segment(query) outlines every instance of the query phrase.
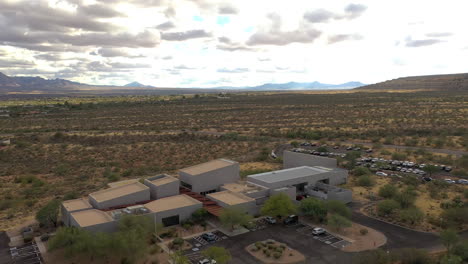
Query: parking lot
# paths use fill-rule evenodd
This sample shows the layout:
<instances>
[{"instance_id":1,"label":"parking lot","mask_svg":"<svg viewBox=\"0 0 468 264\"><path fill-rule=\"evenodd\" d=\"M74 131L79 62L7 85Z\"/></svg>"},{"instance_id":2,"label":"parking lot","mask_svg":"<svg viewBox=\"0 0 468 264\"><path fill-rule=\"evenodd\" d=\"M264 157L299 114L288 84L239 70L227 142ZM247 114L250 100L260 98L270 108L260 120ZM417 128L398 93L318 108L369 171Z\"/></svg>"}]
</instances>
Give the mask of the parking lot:
<instances>
[{"instance_id":1,"label":"parking lot","mask_svg":"<svg viewBox=\"0 0 468 264\"><path fill-rule=\"evenodd\" d=\"M10 254L12 259L11 262L13 264L39 264L44 263L41 256L40 252L37 246L34 242L30 242L23 245L23 246L10 248Z\"/></svg>"},{"instance_id":2,"label":"parking lot","mask_svg":"<svg viewBox=\"0 0 468 264\"><path fill-rule=\"evenodd\" d=\"M197 263L201 260L205 258L202 254L201 251L210 245L228 238L225 234L220 231L215 231L206 233L213 233L214 237L214 239L212 240L208 240L203 237L203 234L193 237L187 240L186 241L191 244L193 248L184 252L184 255L188 257L191 263Z\"/></svg>"},{"instance_id":3,"label":"parking lot","mask_svg":"<svg viewBox=\"0 0 468 264\"><path fill-rule=\"evenodd\" d=\"M351 243L339 237L335 236L331 234L327 231L325 229L325 232L319 235L315 235L312 230L316 227L306 224L302 223L298 223L298 224L288 227L291 228L295 228L296 232L297 232L306 236L311 237L319 241L336 248L341 248L349 244Z\"/></svg>"}]
</instances>

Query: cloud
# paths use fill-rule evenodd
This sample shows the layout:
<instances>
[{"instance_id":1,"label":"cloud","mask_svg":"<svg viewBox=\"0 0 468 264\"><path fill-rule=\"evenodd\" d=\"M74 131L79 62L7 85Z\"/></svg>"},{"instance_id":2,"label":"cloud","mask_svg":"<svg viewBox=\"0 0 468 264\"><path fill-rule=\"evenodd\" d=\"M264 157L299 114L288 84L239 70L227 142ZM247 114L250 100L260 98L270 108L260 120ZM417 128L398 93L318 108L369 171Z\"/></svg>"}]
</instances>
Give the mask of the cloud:
<instances>
[{"instance_id":1,"label":"cloud","mask_svg":"<svg viewBox=\"0 0 468 264\"><path fill-rule=\"evenodd\" d=\"M221 68L216 71L219 73L242 73L249 72L249 69L245 68L239 68L229 69L225 68Z\"/></svg>"},{"instance_id":2,"label":"cloud","mask_svg":"<svg viewBox=\"0 0 468 264\"><path fill-rule=\"evenodd\" d=\"M20 67L33 66L36 64L33 62L24 60L12 59L8 59L0 58L0 67Z\"/></svg>"},{"instance_id":3,"label":"cloud","mask_svg":"<svg viewBox=\"0 0 468 264\"><path fill-rule=\"evenodd\" d=\"M360 4L355 4L351 3L345 7L345 17L348 19L352 19L356 18L360 16L367 10L367 6Z\"/></svg>"},{"instance_id":4,"label":"cloud","mask_svg":"<svg viewBox=\"0 0 468 264\"><path fill-rule=\"evenodd\" d=\"M319 9L315 10L307 12L303 15L304 19L312 23L323 23L327 22L332 19L336 18L336 15L333 13L329 11L322 9Z\"/></svg>"},{"instance_id":5,"label":"cloud","mask_svg":"<svg viewBox=\"0 0 468 264\"><path fill-rule=\"evenodd\" d=\"M179 70L192 70L196 69L196 68L185 66L187 65L177 65L179 66L175 66L174 69Z\"/></svg>"},{"instance_id":6,"label":"cloud","mask_svg":"<svg viewBox=\"0 0 468 264\"><path fill-rule=\"evenodd\" d=\"M239 12L239 10L235 7L231 5L225 4L218 7L218 13L220 14L229 15L238 14Z\"/></svg>"},{"instance_id":7,"label":"cloud","mask_svg":"<svg viewBox=\"0 0 468 264\"><path fill-rule=\"evenodd\" d=\"M163 40L172 41L184 41L190 39L203 38L210 37L213 35L212 34L204 30L187 30L189 31L178 32L174 32L162 33L161 36Z\"/></svg>"},{"instance_id":8,"label":"cloud","mask_svg":"<svg viewBox=\"0 0 468 264\"><path fill-rule=\"evenodd\" d=\"M157 26L156 27L157 29L162 30L166 30L171 29L175 27L175 24L173 22L169 21L166 22L161 24L160 24Z\"/></svg>"},{"instance_id":9,"label":"cloud","mask_svg":"<svg viewBox=\"0 0 468 264\"><path fill-rule=\"evenodd\" d=\"M35 55L34 58L42 60L51 61L58 61L63 60L63 57L59 54L49 53L45 53L43 54Z\"/></svg>"},{"instance_id":10,"label":"cloud","mask_svg":"<svg viewBox=\"0 0 468 264\"><path fill-rule=\"evenodd\" d=\"M281 46L286 45L293 43L311 43L321 35L321 32L307 25L302 26L295 30L291 31L282 31L281 28L282 23L281 18L278 14L271 14L267 16L271 21L271 27L266 30L262 30L258 31L249 38L246 43L251 46L256 45L277 45Z\"/></svg>"},{"instance_id":11,"label":"cloud","mask_svg":"<svg viewBox=\"0 0 468 264\"><path fill-rule=\"evenodd\" d=\"M338 20L347 19L349 20L357 18L363 14L367 10L367 6L360 4L348 4L344 9L344 14L335 13L324 9L318 9L311 11L306 12L303 16L305 20L311 23L326 23L332 20Z\"/></svg>"},{"instance_id":12,"label":"cloud","mask_svg":"<svg viewBox=\"0 0 468 264\"><path fill-rule=\"evenodd\" d=\"M407 38L405 41L405 46L408 47L421 47L428 46L440 43L445 41L438 39L426 39L414 40L411 38Z\"/></svg>"},{"instance_id":13,"label":"cloud","mask_svg":"<svg viewBox=\"0 0 468 264\"><path fill-rule=\"evenodd\" d=\"M328 37L328 44L333 44L339 42L350 40L360 40L364 38L361 35L357 34L338 34L336 35L332 35Z\"/></svg>"},{"instance_id":14,"label":"cloud","mask_svg":"<svg viewBox=\"0 0 468 264\"><path fill-rule=\"evenodd\" d=\"M227 37L223 36L218 38L219 43L216 47L221 50L233 52L231 51L252 51L257 50L240 43L234 42L230 39Z\"/></svg>"},{"instance_id":15,"label":"cloud","mask_svg":"<svg viewBox=\"0 0 468 264\"><path fill-rule=\"evenodd\" d=\"M427 33L425 36L431 38L448 37L453 35L453 33L447 32L435 32L431 33Z\"/></svg>"},{"instance_id":16,"label":"cloud","mask_svg":"<svg viewBox=\"0 0 468 264\"><path fill-rule=\"evenodd\" d=\"M91 55L99 55L103 57L121 57L134 58L143 57L140 55L133 55L126 50L125 49L115 48L101 48L94 54Z\"/></svg>"},{"instance_id":17,"label":"cloud","mask_svg":"<svg viewBox=\"0 0 468 264\"><path fill-rule=\"evenodd\" d=\"M169 60L173 59L173 56L165 56L161 58L164 60Z\"/></svg>"}]
</instances>

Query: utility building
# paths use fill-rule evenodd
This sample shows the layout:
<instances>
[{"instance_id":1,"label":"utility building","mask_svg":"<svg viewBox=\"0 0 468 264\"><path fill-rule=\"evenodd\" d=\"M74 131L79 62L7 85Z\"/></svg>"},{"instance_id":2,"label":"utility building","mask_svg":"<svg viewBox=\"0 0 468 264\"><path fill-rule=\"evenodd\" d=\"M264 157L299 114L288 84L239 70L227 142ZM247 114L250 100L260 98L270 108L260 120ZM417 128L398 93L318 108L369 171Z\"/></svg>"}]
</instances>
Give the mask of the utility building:
<instances>
[{"instance_id":1,"label":"utility building","mask_svg":"<svg viewBox=\"0 0 468 264\"><path fill-rule=\"evenodd\" d=\"M179 195L162 198L151 202L144 205L149 211L153 218L156 223L161 223L165 226L177 225L182 221L191 217L192 213L199 209L203 207L202 203L184 194Z\"/></svg>"},{"instance_id":2,"label":"utility building","mask_svg":"<svg viewBox=\"0 0 468 264\"><path fill-rule=\"evenodd\" d=\"M211 161L179 170L179 178L181 182L181 186L185 187L193 191L204 195L218 191L222 184L236 182L240 179L239 173L240 169L237 162L225 159L219 159Z\"/></svg>"},{"instance_id":3,"label":"utility building","mask_svg":"<svg viewBox=\"0 0 468 264\"><path fill-rule=\"evenodd\" d=\"M254 215L258 214L258 210L255 199L247 196L241 193L234 192L227 190L224 191L216 192L215 193L207 194L207 197L216 202L222 207L226 208L233 207L240 209L249 214Z\"/></svg>"},{"instance_id":4,"label":"utility building","mask_svg":"<svg viewBox=\"0 0 468 264\"><path fill-rule=\"evenodd\" d=\"M176 178L172 177L168 175L163 174L161 175L154 176L144 180L144 184L150 188L151 199L158 199L170 196L178 195L179 193L180 181Z\"/></svg>"},{"instance_id":5,"label":"utility building","mask_svg":"<svg viewBox=\"0 0 468 264\"><path fill-rule=\"evenodd\" d=\"M81 198L79 199L67 200L61 203L61 210L62 220L65 225L70 225L70 215L71 213L85 210L92 209L93 208L87 199Z\"/></svg>"}]
</instances>

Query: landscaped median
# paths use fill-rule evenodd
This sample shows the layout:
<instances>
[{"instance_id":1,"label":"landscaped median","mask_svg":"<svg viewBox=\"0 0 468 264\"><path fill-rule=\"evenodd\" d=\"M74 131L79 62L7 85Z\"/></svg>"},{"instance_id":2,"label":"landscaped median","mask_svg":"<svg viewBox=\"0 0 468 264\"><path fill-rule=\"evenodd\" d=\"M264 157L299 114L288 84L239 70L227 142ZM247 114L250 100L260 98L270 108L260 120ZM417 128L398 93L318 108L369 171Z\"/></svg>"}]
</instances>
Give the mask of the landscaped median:
<instances>
[{"instance_id":1,"label":"landscaped median","mask_svg":"<svg viewBox=\"0 0 468 264\"><path fill-rule=\"evenodd\" d=\"M246 250L255 258L263 263L280 264L288 264L297 263L305 261L305 256L300 253L300 252L289 247L286 244L278 242L272 239L257 242L246 247Z\"/></svg>"}]
</instances>

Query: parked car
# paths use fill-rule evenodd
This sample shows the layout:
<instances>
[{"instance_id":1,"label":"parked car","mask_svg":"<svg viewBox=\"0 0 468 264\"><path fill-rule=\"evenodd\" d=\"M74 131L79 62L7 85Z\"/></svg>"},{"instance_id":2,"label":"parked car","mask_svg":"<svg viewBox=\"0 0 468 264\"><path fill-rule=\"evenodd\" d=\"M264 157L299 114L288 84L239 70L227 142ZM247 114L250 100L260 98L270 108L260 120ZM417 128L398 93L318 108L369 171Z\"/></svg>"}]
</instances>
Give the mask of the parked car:
<instances>
[{"instance_id":1,"label":"parked car","mask_svg":"<svg viewBox=\"0 0 468 264\"><path fill-rule=\"evenodd\" d=\"M201 260L197 263L202 264L216 264L217 262L215 260L211 259L212 260L208 259L205 259L207 258Z\"/></svg>"},{"instance_id":2,"label":"parked car","mask_svg":"<svg viewBox=\"0 0 468 264\"><path fill-rule=\"evenodd\" d=\"M433 181L432 180L432 178L430 177L423 177L423 180L427 182Z\"/></svg>"},{"instance_id":3,"label":"parked car","mask_svg":"<svg viewBox=\"0 0 468 264\"><path fill-rule=\"evenodd\" d=\"M202 236L203 239L209 242L214 242L216 239L216 235L211 232L207 232L209 233L204 233Z\"/></svg>"},{"instance_id":4,"label":"parked car","mask_svg":"<svg viewBox=\"0 0 468 264\"><path fill-rule=\"evenodd\" d=\"M320 235L325 234L326 230L322 228L316 227L317 228L313 228L312 233L314 235Z\"/></svg>"},{"instance_id":5,"label":"parked car","mask_svg":"<svg viewBox=\"0 0 468 264\"><path fill-rule=\"evenodd\" d=\"M379 176L387 176L389 175L383 172L378 171L377 173L376 171L376 175Z\"/></svg>"},{"instance_id":6,"label":"parked car","mask_svg":"<svg viewBox=\"0 0 468 264\"><path fill-rule=\"evenodd\" d=\"M454 180L450 179L446 178L448 179L444 179L444 181L450 184L452 184L456 183Z\"/></svg>"},{"instance_id":7,"label":"parked car","mask_svg":"<svg viewBox=\"0 0 468 264\"><path fill-rule=\"evenodd\" d=\"M289 216L285 219L283 223L286 225L290 225L297 224L299 221L299 219L297 215L291 215Z\"/></svg>"},{"instance_id":8,"label":"parked car","mask_svg":"<svg viewBox=\"0 0 468 264\"><path fill-rule=\"evenodd\" d=\"M464 179L460 179L456 181L458 182L457 183L459 184L468 185L468 180Z\"/></svg>"},{"instance_id":9,"label":"parked car","mask_svg":"<svg viewBox=\"0 0 468 264\"><path fill-rule=\"evenodd\" d=\"M276 219L270 216L267 216L265 219L266 222L270 224L276 224L277 220L276 222Z\"/></svg>"},{"instance_id":10,"label":"parked car","mask_svg":"<svg viewBox=\"0 0 468 264\"><path fill-rule=\"evenodd\" d=\"M447 172L448 172L452 171L452 167L448 166L446 166L444 170Z\"/></svg>"},{"instance_id":11,"label":"parked car","mask_svg":"<svg viewBox=\"0 0 468 264\"><path fill-rule=\"evenodd\" d=\"M40 236L40 240L44 242L44 241L48 241L50 237L50 235L46 233L47 234L43 234Z\"/></svg>"}]
</instances>

